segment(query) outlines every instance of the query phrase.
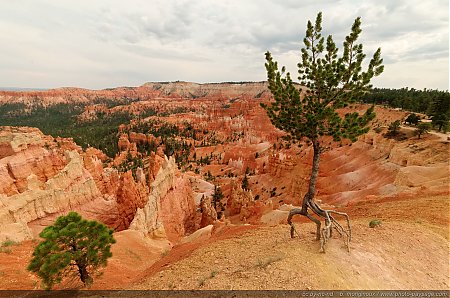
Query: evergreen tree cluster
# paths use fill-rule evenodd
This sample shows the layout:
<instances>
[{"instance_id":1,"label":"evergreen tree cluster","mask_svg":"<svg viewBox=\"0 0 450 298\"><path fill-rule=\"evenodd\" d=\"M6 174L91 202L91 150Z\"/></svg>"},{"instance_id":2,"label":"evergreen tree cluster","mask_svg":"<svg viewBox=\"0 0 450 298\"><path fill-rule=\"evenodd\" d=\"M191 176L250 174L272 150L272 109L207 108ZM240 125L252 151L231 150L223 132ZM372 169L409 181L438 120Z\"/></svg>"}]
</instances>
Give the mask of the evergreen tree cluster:
<instances>
[{"instance_id":1,"label":"evergreen tree cluster","mask_svg":"<svg viewBox=\"0 0 450 298\"><path fill-rule=\"evenodd\" d=\"M89 146L99 149L112 158L118 153L118 140L119 134L118 127L122 124L128 124L131 119L139 118L143 118L161 114L152 108L146 108L137 115L119 111L108 114L101 112L96 112L96 117L88 121L79 121L78 116L82 114L87 104L83 103L77 104L69 104L63 103L47 106L36 104L29 107L21 103L14 103L0 105L0 126L26 126L39 128L45 134L55 137L62 137L73 138L76 143L85 149ZM164 122L150 121L149 123L143 122L133 127L133 131L153 134L154 136L171 137L178 135L195 138L197 131L190 126L181 131L176 125ZM126 98L119 99L98 98L94 100L94 104L100 104L110 108L121 105L128 105L138 100ZM140 151L145 152L156 151L152 145L147 146L140 144ZM193 110L181 107L173 110L167 113L180 113Z\"/></svg>"},{"instance_id":2,"label":"evergreen tree cluster","mask_svg":"<svg viewBox=\"0 0 450 298\"><path fill-rule=\"evenodd\" d=\"M0 106L0 125L37 127L45 134L55 137L59 136L64 137L73 138L76 143L85 149L89 146L97 148L101 150L110 157L114 157L118 151L118 127L120 124L127 123L134 117L127 112L118 112L101 116L89 121L78 121L77 116L81 114L84 110L84 105L62 104L57 104L46 107L38 105L32 108L31 111L24 113L27 109L25 105L21 104L5 104Z\"/></svg>"},{"instance_id":3,"label":"evergreen tree cluster","mask_svg":"<svg viewBox=\"0 0 450 298\"><path fill-rule=\"evenodd\" d=\"M437 96L433 102L431 110L432 122L433 126L434 126L440 131L446 132L449 128L450 114L450 93L442 93L438 96Z\"/></svg>"},{"instance_id":4,"label":"evergreen tree cluster","mask_svg":"<svg viewBox=\"0 0 450 298\"><path fill-rule=\"evenodd\" d=\"M433 113L434 108L434 104L440 97L447 97L447 102L449 94L448 91L443 91L427 89L419 90L412 88L391 89L387 88L373 88L370 92L361 97L363 102L371 104L386 105L393 108L399 108L410 111L430 115Z\"/></svg>"}]
</instances>

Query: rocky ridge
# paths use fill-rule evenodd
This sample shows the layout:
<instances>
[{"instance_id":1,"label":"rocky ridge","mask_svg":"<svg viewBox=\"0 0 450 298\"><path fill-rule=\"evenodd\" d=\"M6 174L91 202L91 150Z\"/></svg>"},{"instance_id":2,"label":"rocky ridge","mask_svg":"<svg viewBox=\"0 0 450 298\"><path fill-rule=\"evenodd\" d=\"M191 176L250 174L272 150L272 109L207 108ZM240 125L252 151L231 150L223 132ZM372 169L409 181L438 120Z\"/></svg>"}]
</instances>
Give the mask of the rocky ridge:
<instances>
[{"instance_id":1,"label":"rocky ridge","mask_svg":"<svg viewBox=\"0 0 450 298\"><path fill-rule=\"evenodd\" d=\"M0 243L7 239L18 241L34 238L42 228L49 224L59 215L71 210L77 211L88 218L100 220L118 231L130 228L150 237L165 237L164 223L180 237L195 228L195 211L192 190L188 179L179 174L174 159L152 155L154 166L145 170L152 181L147 181L142 168L138 169L136 180L129 171L122 173L113 168L104 167L97 150L93 149L84 151L68 140L63 142L44 135L37 129L4 127L0 130L0 146L1 150L0 169L2 184L0 191ZM170 212L161 213L164 208L172 210L172 205L178 205L177 213Z\"/></svg>"},{"instance_id":2,"label":"rocky ridge","mask_svg":"<svg viewBox=\"0 0 450 298\"><path fill-rule=\"evenodd\" d=\"M244 96L250 98L270 98L266 82L221 83L212 83L200 84L188 82L150 82L138 87L122 87L99 90L93 90L78 88L62 88L39 91L0 91L0 104L5 103L22 103L28 106L39 104L46 106L61 103L94 103L95 100L102 99L121 99L126 98L144 100L150 100L160 98L171 98L175 99L186 98L196 99L210 97L208 98L231 99Z\"/></svg>"}]
</instances>

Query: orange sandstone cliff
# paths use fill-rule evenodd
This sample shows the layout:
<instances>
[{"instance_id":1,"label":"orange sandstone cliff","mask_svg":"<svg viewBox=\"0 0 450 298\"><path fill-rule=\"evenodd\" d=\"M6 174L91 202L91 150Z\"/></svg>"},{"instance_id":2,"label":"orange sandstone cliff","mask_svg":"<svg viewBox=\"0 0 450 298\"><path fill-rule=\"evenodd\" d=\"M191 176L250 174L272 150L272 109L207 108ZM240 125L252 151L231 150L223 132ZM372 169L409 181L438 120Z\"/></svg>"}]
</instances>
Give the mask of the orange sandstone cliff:
<instances>
[{"instance_id":1,"label":"orange sandstone cliff","mask_svg":"<svg viewBox=\"0 0 450 298\"><path fill-rule=\"evenodd\" d=\"M70 210L74 210L88 218L102 221L117 231L128 229L138 230L144 235L152 237L166 237L166 230L175 240L196 229L194 198L189 180L179 173L173 158L161 157L153 154L153 167L137 170L136 180L129 171L122 173L113 168L107 167L102 163L102 153L92 148L84 151L67 139L56 139L42 134L38 129L30 128L1 127L0 135L0 242L9 239L17 241L33 238L46 226L50 224L58 216ZM152 181L146 181L145 171L149 172L147 176Z\"/></svg>"}]
</instances>

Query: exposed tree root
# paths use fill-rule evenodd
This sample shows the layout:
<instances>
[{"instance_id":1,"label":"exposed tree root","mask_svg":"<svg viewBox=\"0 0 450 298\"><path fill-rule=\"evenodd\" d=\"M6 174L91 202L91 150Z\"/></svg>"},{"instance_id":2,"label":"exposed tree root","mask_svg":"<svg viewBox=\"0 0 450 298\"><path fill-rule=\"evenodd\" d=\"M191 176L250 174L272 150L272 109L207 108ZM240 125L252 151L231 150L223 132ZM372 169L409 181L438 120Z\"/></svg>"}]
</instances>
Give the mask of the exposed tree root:
<instances>
[{"instance_id":1,"label":"exposed tree root","mask_svg":"<svg viewBox=\"0 0 450 298\"><path fill-rule=\"evenodd\" d=\"M292 221L293 216L299 214L305 216L315 223L317 227L316 234L316 240L320 240L320 252L325 252L325 245L332 236L332 230L333 228L343 237L348 251L350 251L349 246L351 239L351 229L349 217L346 213L333 210L324 210L312 200L306 200L307 203L301 208L292 209L289 213L287 221L291 227L290 232L291 238L294 238L294 231L299 238L300 236L295 226ZM332 215L337 215L344 216L346 220L347 225L348 226L344 228ZM325 226L321 229L321 221L308 213L308 209L311 209L319 218L323 218L325 222Z\"/></svg>"}]
</instances>

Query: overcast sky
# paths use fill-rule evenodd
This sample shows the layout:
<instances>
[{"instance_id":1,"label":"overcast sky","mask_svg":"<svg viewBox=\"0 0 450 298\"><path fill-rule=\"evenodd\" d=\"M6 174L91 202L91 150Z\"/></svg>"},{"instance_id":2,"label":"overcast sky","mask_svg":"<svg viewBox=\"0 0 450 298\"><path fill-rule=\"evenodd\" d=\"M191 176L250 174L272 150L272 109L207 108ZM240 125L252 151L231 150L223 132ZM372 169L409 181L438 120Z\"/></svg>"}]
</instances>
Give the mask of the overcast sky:
<instances>
[{"instance_id":1,"label":"overcast sky","mask_svg":"<svg viewBox=\"0 0 450 298\"><path fill-rule=\"evenodd\" d=\"M278 61L294 74L308 19L314 20L318 11L323 11L323 26L325 34L332 34L336 43L340 45L356 17L362 16L362 41L366 55L371 56L377 47L381 47L386 71L372 82L375 86L392 88L411 87L418 89L429 88L447 90L449 82L449 0L439 0L240 0L160 0L28 0L0 1L0 86L52 88L66 86L74 86L95 89L120 86L138 86L149 81L173 81L177 80L197 82L248 81L261 81L266 79L264 54L268 49Z\"/></svg>"}]
</instances>

